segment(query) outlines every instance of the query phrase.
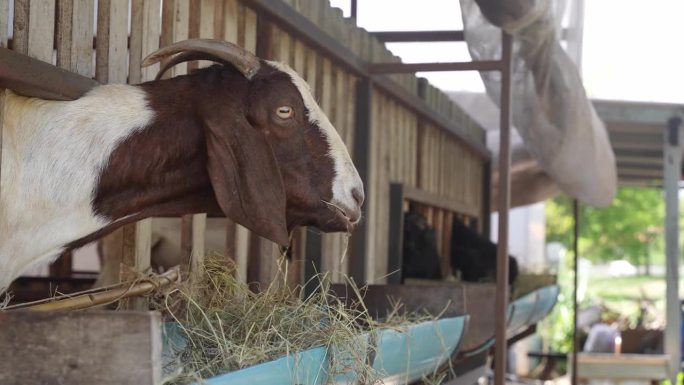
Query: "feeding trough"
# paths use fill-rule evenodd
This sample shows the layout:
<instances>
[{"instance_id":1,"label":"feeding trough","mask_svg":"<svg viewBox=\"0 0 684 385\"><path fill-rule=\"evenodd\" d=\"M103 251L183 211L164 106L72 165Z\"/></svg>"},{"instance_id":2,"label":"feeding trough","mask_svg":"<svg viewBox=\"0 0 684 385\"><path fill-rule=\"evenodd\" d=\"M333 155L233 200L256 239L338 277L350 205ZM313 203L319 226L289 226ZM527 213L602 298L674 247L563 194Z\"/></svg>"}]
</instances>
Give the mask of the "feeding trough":
<instances>
[{"instance_id":1,"label":"feeding trough","mask_svg":"<svg viewBox=\"0 0 684 385\"><path fill-rule=\"evenodd\" d=\"M408 384L434 372L445 363L457 349L465 331L468 316L460 316L428 321L396 328L387 328L358 336L367 345L373 369L377 372L377 378L385 384ZM346 357L349 353L334 345L329 348L318 347L286 355L281 358L201 380L204 385L260 385L321 384L329 382L331 374L335 384L359 384L359 377L353 368L353 360ZM166 323L164 330L164 357L167 362L172 359L174 352L182 348L187 342L183 338L181 329L173 323ZM341 367L346 363L350 365L345 370ZM336 368L330 367L337 364Z\"/></svg>"}]
</instances>

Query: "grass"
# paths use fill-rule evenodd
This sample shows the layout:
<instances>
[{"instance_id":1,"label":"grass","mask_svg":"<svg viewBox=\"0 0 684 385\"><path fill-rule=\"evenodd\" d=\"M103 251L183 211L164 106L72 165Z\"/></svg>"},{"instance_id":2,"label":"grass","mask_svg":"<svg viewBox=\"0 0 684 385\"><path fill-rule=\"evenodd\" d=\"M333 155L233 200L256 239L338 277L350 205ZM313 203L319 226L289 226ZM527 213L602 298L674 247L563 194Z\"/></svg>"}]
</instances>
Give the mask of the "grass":
<instances>
[{"instance_id":1,"label":"grass","mask_svg":"<svg viewBox=\"0 0 684 385\"><path fill-rule=\"evenodd\" d=\"M654 327L662 326L665 312L665 278L661 276L642 276L620 277L591 276L588 281L587 298L592 302L600 301L612 311L618 314L625 323L633 327L636 323L640 313L640 305L648 305L647 321ZM681 298L684 294L684 278L679 285ZM646 303L642 304L641 300L646 300Z\"/></svg>"}]
</instances>

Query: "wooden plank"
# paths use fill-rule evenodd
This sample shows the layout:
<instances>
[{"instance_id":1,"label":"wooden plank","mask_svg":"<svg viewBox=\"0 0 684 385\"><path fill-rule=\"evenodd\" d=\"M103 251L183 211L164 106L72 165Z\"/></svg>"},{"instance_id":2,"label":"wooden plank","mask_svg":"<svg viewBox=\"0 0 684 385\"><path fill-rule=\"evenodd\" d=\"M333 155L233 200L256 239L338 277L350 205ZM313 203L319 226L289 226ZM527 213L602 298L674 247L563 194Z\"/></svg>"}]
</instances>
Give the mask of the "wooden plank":
<instances>
[{"instance_id":1,"label":"wooden plank","mask_svg":"<svg viewBox=\"0 0 684 385\"><path fill-rule=\"evenodd\" d=\"M226 221L226 226L225 230L226 234L226 239L224 253L225 257L229 260L235 263L237 261L236 256L236 233L237 229L236 227L236 223L229 219Z\"/></svg>"},{"instance_id":2,"label":"wooden plank","mask_svg":"<svg viewBox=\"0 0 684 385\"><path fill-rule=\"evenodd\" d=\"M389 225L387 271L389 272L400 271L403 263L403 247L404 217L403 204L404 200L403 191L403 186L398 183L392 183L390 187L389 200ZM390 275L387 280L387 284L400 284L404 274L400 273Z\"/></svg>"},{"instance_id":3,"label":"wooden plank","mask_svg":"<svg viewBox=\"0 0 684 385\"><path fill-rule=\"evenodd\" d=\"M192 243L191 264L190 268L191 274L190 279L194 281L198 281L203 273L204 259L206 254L205 243L206 220L207 216L206 214L196 214L192 216Z\"/></svg>"},{"instance_id":4,"label":"wooden plank","mask_svg":"<svg viewBox=\"0 0 684 385\"><path fill-rule=\"evenodd\" d=\"M234 43L238 43L238 26L239 24L238 19L239 13L237 0L225 0L224 7L224 27L223 36L224 40L230 42Z\"/></svg>"},{"instance_id":5,"label":"wooden plank","mask_svg":"<svg viewBox=\"0 0 684 385\"><path fill-rule=\"evenodd\" d=\"M429 205L436 208L445 209L453 212L460 213L473 217L478 217L478 212L477 208L469 206L463 203L452 200L427 191L422 189L418 189L410 186L404 186L404 193L407 199Z\"/></svg>"},{"instance_id":6,"label":"wooden plank","mask_svg":"<svg viewBox=\"0 0 684 385\"><path fill-rule=\"evenodd\" d=\"M30 0L14 0L13 40L13 45L12 49L20 53L26 54L28 52L29 28Z\"/></svg>"},{"instance_id":7,"label":"wooden plank","mask_svg":"<svg viewBox=\"0 0 684 385\"><path fill-rule=\"evenodd\" d=\"M56 65L61 68L71 70L71 48L73 17L73 0L58 0L57 5L57 14L56 35L55 37L57 53L56 58Z\"/></svg>"},{"instance_id":8,"label":"wooden plank","mask_svg":"<svg viewBox=\"0 0 684 385\"><path fill-rule=\"evenodd\" d=\"M377 221L378 217L376 208L379 197L376 187L379 173L378 143L381 139L378 133L378 127L380 118L381 104L379 91L371 87L370 96L370 124L368 128L368 156L367 154L368 170L367 179L365 185L367 196L366 208L367 214L366 223L367 221L366 249L364 254L354 256L365 261L365 278L366 282L372 282L376 270L374 261L377 255Z\"/></svg>"},{"instance_id":9,"label":"wooden plank","mask_svg":"<svg viewBox=\"0 0 684 385\"><path fill-rule=\"evenodd\" d=\"M159 40L161 32L161 4L160 0L147 0L142 2L132 2L131 7L131 30L129 60L129 82L134 84L143 81L152 80L158 71L160 65L156 64L144 69L140 67L143 57L159 49ZM152 219L148 218L134 224L124 225L124 246L123 263L131 267L136 272L145 272L151 267L151 249ZM147 308L147 300L138 298L131 301L126 305L130 308L142 310Z\"/></svg>"},{"instance_id":10,"label":"wooden plank","mask_svg":"<svg viewBox=\"0 0 684 385\"><path fill-rule=\"evenodd\" d=\"M159 38L161 31L161 21L159 17L161 12L161 0L146 0L144 2L142 24L143 31L142 42L142 55L141 59L159 49ZM150 81L154 79L159 70L159 63L141 69L141 81Z\"/></svg>"},{"instance_id":11,"label":"wooden plank","mask_svg":"<svg viewBox=\"0 0 684 385\"><path fill-rule=\"evenodd\" d=\"M117 385L130 384L133 377L139 385L153 385L161 382L162 369L161 356L161 318L157 312L113 312L109 311L55 312L12 311L0 313L0 345L4 347L0 352L0 383L7 385L39 384L70 385L84 384Z\"/></svg>"},{"instance_id":12,"label":"wooden plank","mask_svg":"<svg viewBox=\"0 0 684 385\"><path fill-rule=\"evenodd\" d=\"M244 43L243 47L248 50L254 53L256 52L257 42L257 14L253 11L251 9L247 8L244 15L245 19L244 24Z\"/></svg>"},{"instance_id":13,"label":"wooden plank","mask_svg":"<svg viewBox=\"0 0 684 385\"><path fill-rule=\"evenodd\" d=\"M212 38L217 39L222 39L224 32L224 0L214 0L213 10L214 14Z\"/></svg>"},{"instance_id":14,"label":"wooden plank","mask_svg":"<svg viewBox=\"0 0 684 385\"><path fill-rule=\"evenodd\" d=\"M161 37L160 42L161 46L165 46L175 42L188 39L189 35L190 11L190 0L169 0L163 2L162 16ZM188 63L182 63L175 66L163 76L166 78L187 74Z\"/></svg>"},{"instance_id":15,"label":"wooden plank","mask_svg":"<svg viewBox=\"0 0 684 385\"><path fill-rule=\"evenodd\" d=\"M247 283L248 271L249 247L251 234L247 229L240 225L236 225L236 249L235 251L237 267L237 278L239 282Z\"/></svg>"},{"instance_id":16,"label":"wooden plank","mask_svg":"<svg viewBox=\"0 0 684 385\"><path fill-rule=\"evenodd\" d=\"M7 48L8 37L9 17L9 0L0 0L0 47Z\"/></svg>"},{"instance_id":17,"label":"wooden plank","mask_svg":"<svg viewBox=\"0 0 684 385\"><path fill-rule=\"evenodd\" d=\"M96 41L96 79L101 83L126 83L128 72L127 60L128 52L128 6L127 2L106 0L99 0L98 5L97 30L98 39Z\"/></svg>"},{"instance_id":18,"label":"wooden plank","mask_svg":"<svg viewBox=\"0 0 684 385\"><path fill-rule=\"evenodd\" d=\"M52 63L54 42L55 20L55 1L30 1L29 12L28 55L45 62Z\"/></svg>"},{"instance_id":19,"label":"wooden plank","mask_svg":"<svg viewBox=\"0 0 684 385\"><path fill-rule=\"evenodd\" d=\"M73 0L72 15L71 43L70 52L71 56L70 63L70 70L87 77L91 77L94 75L93 64L93 28L94 2L91 0Z\"/></svg>"}]
</instances>

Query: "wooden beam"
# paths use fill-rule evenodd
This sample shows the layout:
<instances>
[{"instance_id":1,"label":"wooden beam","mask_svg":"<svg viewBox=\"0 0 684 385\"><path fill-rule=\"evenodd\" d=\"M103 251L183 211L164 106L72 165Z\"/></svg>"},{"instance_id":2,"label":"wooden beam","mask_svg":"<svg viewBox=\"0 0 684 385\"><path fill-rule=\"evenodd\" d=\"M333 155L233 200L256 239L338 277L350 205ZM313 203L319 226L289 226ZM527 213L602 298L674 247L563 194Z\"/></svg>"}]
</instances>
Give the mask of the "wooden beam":
<instances>
[{"instance_id":1,"label":"wooden beam","mask_svg":"<svg viewBox=\"0 0 684 385\"><path fill-rule=\"evenodd\" d=\"M41 61L5 48L0 48L0 83L0 87L11 89L20 94L27 96L56 100L70 100L78 98L98 84L95 80L76 74Z\"/></svg>"},{"instance_id":2,"label":"wooden beam","mask_svg":"<svg viewBox=\"0 0 684 385\"><path fill-rule=\"evenodd\" d=\"M461 62L442 62L420 63L403 63L399 62L373 63L368 64L368 69L370 73L375 74L409 73L422 72L465 71L497 71L501 69L501 62L497 60L489 61Z\"/></svg>"},{"instance_id":3,"label":"wooden beam","mask_svg":"<svg viewBox=\"0 0 684 385\"><path fill-rule=\"evenodd\" d=\"M109 311L85 312L47 312L13 311L0 313L0 344L3 348L0 352L0 383L7 385L40 384L83 384L118 385L129 384L134 377L136 385L152 385L160 383L162 374L161 351L162 347L160 314L152 312L113 312Z\"/></svg>"},{"instance_id":4,"label":"wooden beam","mask_svg":"<svg viewBox=\"0 0 684 385\"><path fill-rule=\"evenodd\" d=\"M463 30L442 30L440 31L381 31L371 32L371 34L381 42L451 42L464 41L465 39Z\"/></svg>"},{"instance_id":5,"label":"wooden beam","mask_svg":"<svg viewBox=\"0 0 684 385\"><path fill-rule=\"evenodd\" d=\"M370 186L370 151L372 100L372 82L366 78L361 78L356 81L355 116L355 127L353 151L353 161L365 186ZM349 274L358 285L366 282L366 259L368 240L368 230L367 221L361 221L357 226L351 238L351 248L349 258ZM368 203L365 204L364 211L368 211Z\"/></svg>"}]
</instances>

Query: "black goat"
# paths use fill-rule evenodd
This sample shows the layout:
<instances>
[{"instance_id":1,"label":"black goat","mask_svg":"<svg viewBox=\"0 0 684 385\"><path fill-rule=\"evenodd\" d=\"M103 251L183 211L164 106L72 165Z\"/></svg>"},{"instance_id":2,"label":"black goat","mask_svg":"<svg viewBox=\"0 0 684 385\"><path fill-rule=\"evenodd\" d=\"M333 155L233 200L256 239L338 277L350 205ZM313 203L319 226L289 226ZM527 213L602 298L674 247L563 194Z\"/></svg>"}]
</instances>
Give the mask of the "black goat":
<instances>
[{"instance_id":1,"label":"black goat","mask_svg":"<svg viewBox=\"0 0 684 385\"><path fill-rule=\"evenodd\" d=\"M405 214L404 221L403 257L402 268L403 278L441 279L440 262L440 257L437 248L435 231L427 222L426 218L416 211L410 211Z\"/></svg>"},{"instance_id":2,"label":"black goat","mask_svg":"<svg viewBox=\"0 0 684 385\"><path fill-rule=\"evenodd\" d=\"M496 281L496 273L497 245L488 239L467 226L457 218L453 219L452 236L450 246L451 253L450 258L452 268L461 272L461 279L467 282ZM509 255L509 274L508 278L509 284L513 284L518 274L518 267L516 259Z\"/></svg>"}]
</instances>

